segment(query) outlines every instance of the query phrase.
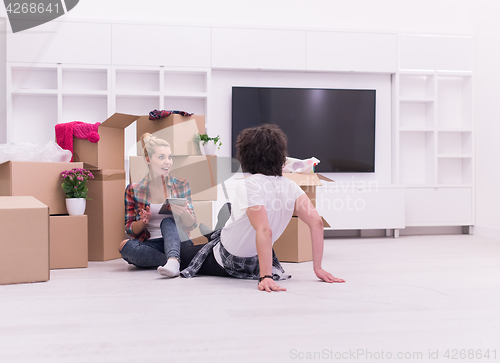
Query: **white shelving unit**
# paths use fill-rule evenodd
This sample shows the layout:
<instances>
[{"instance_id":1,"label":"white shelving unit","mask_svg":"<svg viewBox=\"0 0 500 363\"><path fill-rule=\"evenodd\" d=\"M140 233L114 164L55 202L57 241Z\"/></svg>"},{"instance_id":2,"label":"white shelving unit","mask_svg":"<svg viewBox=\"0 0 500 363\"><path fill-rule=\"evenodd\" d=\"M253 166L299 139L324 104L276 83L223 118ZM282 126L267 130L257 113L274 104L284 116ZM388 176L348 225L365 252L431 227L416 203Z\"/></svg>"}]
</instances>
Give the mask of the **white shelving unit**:
<instances>
[{"instance_id":1,"label":"white shelving unit","mask_svg":"<svg viewBox=\"0 0 500 363\"><path fill-rule=\"evenodd\" d=\"M7 63L7 142L36 142L55 140L54 126L58 123L81 121L92 123L101 122L115 112L138 114L146 114L155 109L183 110L207 116L208 106L208 90L210 86L210 69L190 69L155 67L124 67L84 65L48 65L17 63ZM135 129L132 125L126 132L126 151L135 149L131 145L135 143Z\"/></svg>"},{"instance_id":2,"label":"white shelving unit","mask_svg":"<svg viewBox=\"0 0 500 363\"><path fill-rule=\"evenodd\" d=\"M411 72L402 72L392 76L395 87L395 115L394 120L396 168L395 183L407 185L436 187L445 184L472 185L473 177L473 128L472 105L472 85L470 73L459 74Z\"/></svg>"},{"instance_id":3,"label":"white shelving unit","mask_svg":"<svg viewBox=\"0 0 500 363\"><path fill-rule=\"evenodd\" d=\"M472 72L405 71L393 74L394 110L394 182L406 186L407 226L453 225L473 225L474 147L474 131L472 85ZM456 207L449 220L441 215L452 205ZM419 209L423 213L413 213Z\"/></svg>"}]
</instances>

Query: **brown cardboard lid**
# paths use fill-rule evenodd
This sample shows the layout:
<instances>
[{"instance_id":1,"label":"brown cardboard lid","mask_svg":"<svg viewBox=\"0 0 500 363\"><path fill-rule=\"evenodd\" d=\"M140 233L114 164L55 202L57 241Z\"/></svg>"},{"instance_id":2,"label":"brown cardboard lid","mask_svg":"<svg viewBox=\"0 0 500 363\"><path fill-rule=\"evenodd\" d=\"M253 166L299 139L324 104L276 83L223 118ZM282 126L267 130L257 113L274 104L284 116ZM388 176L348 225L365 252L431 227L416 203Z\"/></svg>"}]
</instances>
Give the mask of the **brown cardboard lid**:
<instances>
[{"instance_id":1,"label":"brown cardboard lid","mask_svg":"<svg viewBox=\"0 0 500 363\"><path fill-rule=\"evenodd\" d=\"M127 114L117 113L116 113L109 117L108 119L101 123L100 127L108 127L115 128L124 129L140 117L141 116Z\"/></svg>"},{"instance_id":2,"label":"brown cardboard lid","mask_svg":"<svg viewBox=\"0 0 500 363\"><path fill-rule=\"evenodd\" d=\"M300 186L318 186L322 185L319 179L318 174L310 173L283 173L283 176L293 181Z\"/></svg>"},{"instance_id":3,"label":"brown cardboard lid","mask_svg":"<svg viewBox=\"0 0 500 363\"><path fill-rule=\"evenodd\" d=\"M320 180L331 182L335 182L335 181L321 174L316 174Z\"/></svg>"}]
</instances>

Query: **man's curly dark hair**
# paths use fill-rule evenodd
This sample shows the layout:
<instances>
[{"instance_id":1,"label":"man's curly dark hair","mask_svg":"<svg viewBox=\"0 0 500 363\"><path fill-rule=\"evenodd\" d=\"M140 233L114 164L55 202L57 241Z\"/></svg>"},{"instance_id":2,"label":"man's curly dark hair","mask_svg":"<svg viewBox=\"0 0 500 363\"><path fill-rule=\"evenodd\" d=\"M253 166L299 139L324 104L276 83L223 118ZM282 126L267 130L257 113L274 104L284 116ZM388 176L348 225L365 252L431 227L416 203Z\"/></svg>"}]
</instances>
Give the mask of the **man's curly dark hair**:
<instances>
[{"instance_id":1,"label":"man's curly dark hair","mask_svg":"<svg viewBox=\"0 0 500 363\"><path fill-rule=\"evenodd\" d=\"M255 127L245 129L238 135L236 143L237 153L236 157L240 161L243 171L253 174L259 173L272 176L282 176L282 169L286 160L287 152L287 137L277 125L271 124L266 124Z\"/></svg>"}]
</instances>

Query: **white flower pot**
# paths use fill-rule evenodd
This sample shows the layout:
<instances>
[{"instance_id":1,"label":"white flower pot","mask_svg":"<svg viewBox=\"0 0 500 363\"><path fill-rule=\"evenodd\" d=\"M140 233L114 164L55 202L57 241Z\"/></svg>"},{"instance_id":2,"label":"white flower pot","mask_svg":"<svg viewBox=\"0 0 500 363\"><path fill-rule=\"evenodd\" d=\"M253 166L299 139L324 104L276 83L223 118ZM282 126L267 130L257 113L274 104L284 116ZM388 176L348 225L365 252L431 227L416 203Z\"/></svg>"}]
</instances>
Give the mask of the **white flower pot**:
<instances>
[{"instance_id":1,"label":"white flower pot","mask_svg":"<svg viewBox=\"0 0 500 363\"><path fill-rule=\"evenodd\" d=\"M86 205L86 199L84 198L66 198L66 205L69 216L70 215L74 216L79 215L83 215L85 211Z\"/></svg>"},{"instance_id":2,"label":"white flower pot","mask_svg":"<svg viewBox=\"0 0 500 363\"><path fill-rule=\"evenodd\" d=\"M211 141L207 142L204 146L203 144L204 143L200 141L200 148L203 155L215 155L216 153L217 148L216 144Z\"/></svg>"}]
</instances>

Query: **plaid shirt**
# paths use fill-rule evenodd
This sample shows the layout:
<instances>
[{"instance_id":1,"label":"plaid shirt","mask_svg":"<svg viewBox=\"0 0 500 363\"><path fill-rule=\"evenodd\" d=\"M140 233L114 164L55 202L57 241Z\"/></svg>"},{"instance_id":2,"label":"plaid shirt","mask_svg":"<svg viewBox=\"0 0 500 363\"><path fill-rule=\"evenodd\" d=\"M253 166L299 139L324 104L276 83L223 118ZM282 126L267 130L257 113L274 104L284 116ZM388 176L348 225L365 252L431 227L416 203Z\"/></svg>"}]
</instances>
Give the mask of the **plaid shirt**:
<instances>
[{"instance_id":1,"label":"plaid shirt","mask_svg":"<svg viewBox=\"0 0 500 363\"><path fill-rule=\"evenodd\" d=\"M150 238L150 234L146 227L139 235L135 235L132 230L132 223L140 219L140 211L150 205L149 179L149 175L138 182L130 184L126 188L124 200L125 206L125 230L128 235L140 241L144 241ZM196 217L193 209L191 197L191 190L187 180L173 177L169 175L166 182L167 187L169 190L172 197L188 199L188 210L195 219L193 226L182 227L188 236L190 231L194 229L197 225Z\"/></svg>"},{"instance_id":2,"label":"plaid shirt","mask_svg":"<svg viewBox=\"0 0 500 363\"><path fill-rule=\"evenodd\" d=\"M211 241L204 245L193 258L187 268L180 272L183 277L190 278L194 276L199 270L208 255L219 242L220 244L220 253L225 271L232 276L237 278L258 280L260 276L260 272L258 256L244 257L235 256L229 253L222 245L220 237L221 230L218 230L212 234ZM273 280L283 280L288 279L292 276L286 274L273 250L273 257L272 270Z\"/></svg>"}]
</instances>

